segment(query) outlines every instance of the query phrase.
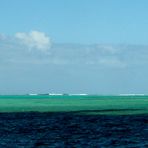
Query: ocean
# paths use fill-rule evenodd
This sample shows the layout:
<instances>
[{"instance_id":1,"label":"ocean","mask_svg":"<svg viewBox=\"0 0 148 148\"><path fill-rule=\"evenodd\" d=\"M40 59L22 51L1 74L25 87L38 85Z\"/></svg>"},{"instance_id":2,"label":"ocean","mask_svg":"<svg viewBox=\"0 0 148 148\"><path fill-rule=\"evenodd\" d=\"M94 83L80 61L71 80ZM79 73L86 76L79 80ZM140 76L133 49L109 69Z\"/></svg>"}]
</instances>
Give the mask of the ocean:
<instances>
[{"instance_id":1,"label":"ocean","mask_svg":"<svg viewBox=\"0 0 148 148\"><path fill-rule=\"evenodd\" d=\"M79 147L89 148L94 147L116 148L133 147L148 147L148 96L116 96L78 95L74 96L64 95L28 95L18 96L20 95L12 96L8 96L0 96L0 147L22 148L59 148L64 147L68 148Z\"/></svg>"}]
</instances>

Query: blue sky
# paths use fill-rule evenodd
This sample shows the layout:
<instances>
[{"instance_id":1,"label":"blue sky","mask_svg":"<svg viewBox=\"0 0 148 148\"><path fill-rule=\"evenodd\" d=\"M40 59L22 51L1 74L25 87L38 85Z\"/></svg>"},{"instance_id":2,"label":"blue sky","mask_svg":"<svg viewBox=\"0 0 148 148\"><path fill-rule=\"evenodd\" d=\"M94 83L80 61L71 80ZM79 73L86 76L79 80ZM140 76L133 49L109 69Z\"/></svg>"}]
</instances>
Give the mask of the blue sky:
<instances>
[{"instance_id":1,"label":"blue sky","mask_svg":"<svg viewBox=\"0 0 148 148\"><path fill-rule=\"evenodd\" d=\"M147 67L148 63L148 8L148 0L62 0L0 0L0 94L7 94L41 93L53 92L58 93L86 93L109 94L132 93L147 93L148 81L147 77L148 73Z\"/></svg>"},{"instance_id":2,"label":"blue sky","mask_svg":"<svg viewBox=\"0 0 148 148\"><path fill-rule=\"evenodd\" d=\"M0 31L1 33L8 34L12 35L17 32L27 32L31 30L37 30L45 32L52 37L55 42L95 43L101 42L106 43L128 43L147 44L148 40L148 21L147 17L148 13L147 6L148 8L148 1L144 0L138 1L140 0L43 0L12 0L14 1L6 0L0 0L0 20L1 24Z\"/></svg>"}]
</instances>

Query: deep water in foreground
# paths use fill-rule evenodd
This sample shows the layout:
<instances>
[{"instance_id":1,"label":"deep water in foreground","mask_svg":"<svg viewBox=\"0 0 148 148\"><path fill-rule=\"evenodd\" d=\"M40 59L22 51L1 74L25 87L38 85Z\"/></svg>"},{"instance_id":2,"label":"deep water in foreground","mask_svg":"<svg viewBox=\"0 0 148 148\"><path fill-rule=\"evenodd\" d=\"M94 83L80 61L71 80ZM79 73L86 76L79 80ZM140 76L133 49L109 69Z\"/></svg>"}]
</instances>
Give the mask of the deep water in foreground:
<instances>
[{"instance_id":1,"label":"deep water in foreground","mask_svg":"<svg viewBox=\"0 0 148 148\"><path fill-rule=\"evenodd\" d=\"M42 148L46 147L55 148L59 148L64 147L68 148L75 147L85 147L83 148L92 147L107 147L111 148L120 147L148 147L148 115L115 115L117 116L109 115L82 115L74 113L41 113L31 112L29 113L0 113L0 147L3 148L37 148L35 147Z\"/></svg>"}]
</instances>

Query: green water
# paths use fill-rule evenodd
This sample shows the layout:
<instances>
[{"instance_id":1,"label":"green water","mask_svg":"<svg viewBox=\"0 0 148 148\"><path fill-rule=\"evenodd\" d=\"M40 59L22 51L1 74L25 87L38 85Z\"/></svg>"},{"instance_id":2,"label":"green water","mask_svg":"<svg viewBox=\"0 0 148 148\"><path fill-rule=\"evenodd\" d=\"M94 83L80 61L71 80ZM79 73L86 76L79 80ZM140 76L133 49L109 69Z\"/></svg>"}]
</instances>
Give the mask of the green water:
<instances>
[{"instance_id":1,"label":"green water","mask_svg":"<svg viewBox=\"0 0 148 148\"><path fill-rule=\"evenodd\" d=\"M124 114L148 114L148 96L98 96L94 95L80 96L79 95L75 96L70 96L66 95L60 96L36 95L38 96L22 95L23 96L15 95L12 96L8 95L3 96L5 95L1 96L0 97L0 112L21 112L28 111L49 112L74 112L86 114Z\"/></svg>"}]
</instances>

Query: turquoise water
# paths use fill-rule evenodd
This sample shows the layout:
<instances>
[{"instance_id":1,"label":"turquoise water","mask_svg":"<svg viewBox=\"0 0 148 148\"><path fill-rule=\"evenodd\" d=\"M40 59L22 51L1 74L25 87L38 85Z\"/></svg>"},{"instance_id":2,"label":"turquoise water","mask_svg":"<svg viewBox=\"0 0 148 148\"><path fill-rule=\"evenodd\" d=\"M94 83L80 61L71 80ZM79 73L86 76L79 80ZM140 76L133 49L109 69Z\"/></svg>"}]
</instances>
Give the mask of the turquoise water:
<instances>
[{"instance_id":1,"label":"turquoise water","mask_svg":"<svg viewBox=\"0 0 148 148\"><path fill-rule=\"evenodd\" d=\"M31 111L36 112L70 112L74 111L75 112L79 112L95 114L148 114L148 96L107 96L87 95L74 95L72 96L66 95L18 95L1 95L0 98L0 112L27 112Z\"/></svg>"}]
</instances>

